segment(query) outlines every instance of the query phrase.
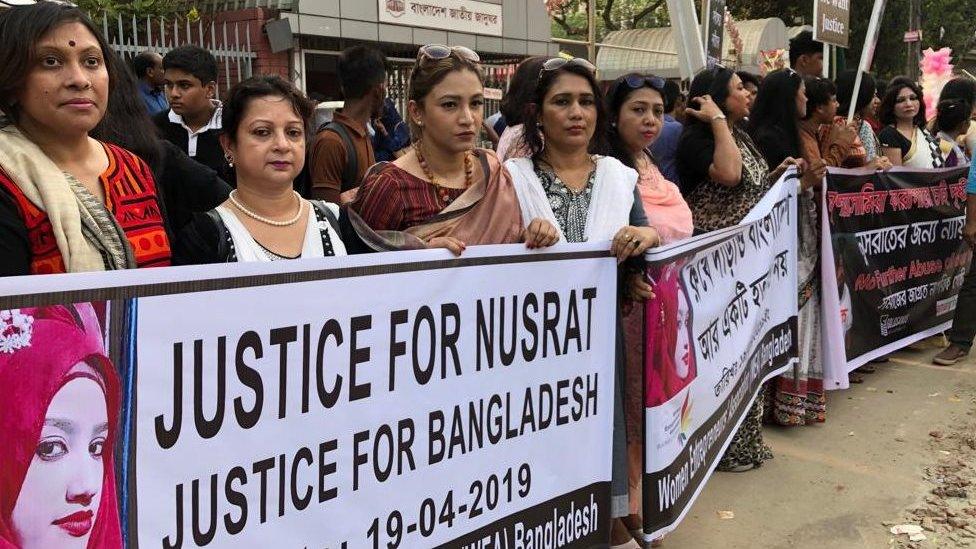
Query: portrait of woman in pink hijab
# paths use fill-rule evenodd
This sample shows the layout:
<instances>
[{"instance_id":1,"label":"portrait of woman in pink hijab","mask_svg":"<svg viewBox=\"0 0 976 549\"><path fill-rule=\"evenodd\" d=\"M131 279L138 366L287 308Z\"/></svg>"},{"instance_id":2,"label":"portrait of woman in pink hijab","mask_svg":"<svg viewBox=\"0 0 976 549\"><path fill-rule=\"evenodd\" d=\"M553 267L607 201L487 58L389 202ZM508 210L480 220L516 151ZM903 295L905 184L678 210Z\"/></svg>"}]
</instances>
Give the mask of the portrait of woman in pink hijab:
<instances>
[{"instance_id":1,"label":"portrait of woman in pink hijab","mask_svg":"<svg viewBox=\"0 0 976 549\"><path fill-rule=\"evenodd\" d=\"M0 388L4 403L0 408L0 514L0 549L70 548L121 549L122 542L115 486L113 453L116 441L119 406L119 378L104 349L103 334L94 307L87 303L0 311Z\"/></svg>"},{"instance_id":2,"label":"portrait of woman in pink hijab","mask_svg":"<svg viewBox=\"0 0 976 549\"><path fill-rule=\"evenodd\" d=\"M658 406L671 399L695 379L697 375L696 361L692 335L691 310L681 280L681 266L676 262L651 271L650 276L655 280L654 289L655 297L647 303L645 311L645 324L648 335L645 342L645 406L650 407Z\"/></svg>"}]
</instances>

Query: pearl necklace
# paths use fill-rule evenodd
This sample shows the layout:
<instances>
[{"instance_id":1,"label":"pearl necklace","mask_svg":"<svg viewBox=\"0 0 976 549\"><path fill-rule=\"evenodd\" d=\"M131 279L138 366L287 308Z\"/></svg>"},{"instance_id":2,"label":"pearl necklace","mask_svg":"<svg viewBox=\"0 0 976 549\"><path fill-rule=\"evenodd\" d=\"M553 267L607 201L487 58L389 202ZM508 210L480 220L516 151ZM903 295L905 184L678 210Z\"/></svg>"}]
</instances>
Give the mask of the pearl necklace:
<instances>
[{"instance_id":1,"label":"pearl necklace","mask_svg":"<svg viewBox=\"0 0 976 549\"><path fill-rule=\"evenodd\" d=\"M450 195L449 187L444 187L437 182L434 174L427 163L419 146L419 142L414 142L412 146L414 150L421 168L429 182L437 188L438 196L445 205L449 204L454 200ZM464 158L465 182L464 190L470 188L473 182L473 172L470 155L467 151Z\"/></svg>"},{"instance_id":2,"label":"pearl necklace","mask_svg":"<svg viewBox=\"0 0 976 549\"><path fill-rule=\"evenodd\" d=\"M283 221L279 221L267 218L253 212L244 206L236 197L237 189L235 189L229 194L229 198L235 207L247 216L260 222L277 227L283 227L293 225L298 222L301 218L304 211L305 202L301 197L298 192L293 191L298 203L298 213L291 219Z\"/></svg>"}]
</instances>

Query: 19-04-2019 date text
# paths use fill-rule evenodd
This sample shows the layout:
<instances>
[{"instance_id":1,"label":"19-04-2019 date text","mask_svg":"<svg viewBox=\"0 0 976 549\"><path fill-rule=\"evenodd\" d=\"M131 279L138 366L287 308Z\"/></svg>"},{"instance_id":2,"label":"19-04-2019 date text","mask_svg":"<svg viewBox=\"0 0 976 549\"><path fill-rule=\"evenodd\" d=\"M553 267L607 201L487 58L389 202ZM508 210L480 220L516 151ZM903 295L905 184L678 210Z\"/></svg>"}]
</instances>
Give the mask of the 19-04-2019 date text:
<instances>
[{"instance_id":1,"label":"19-04-2019 date text","mask_svg":"<svg viewBox=\"0 0 976 549\"><path fill-rule=\"evenodd\" d=\"M406 537L419 531L423 538L431 537L440 524L450 528L454 526L455 520L474 519L486 512L495 510L501 503L510 503L516 498L524 498L528 496L531 488L531 467L525 462L516 469L509 468L501 475L492 474L486 479L477 479L471 482L465 497L458 497L458 503L456 508L454 490L449 491L441 500L439 504L432 496L424 499L416 512L405 512L395 509L388 513L384 522L380 517L374 518L367 532L367 537L373 549L397 549ZM385 529L380 529L385 521Z\"/></svg>"}]
</instances>

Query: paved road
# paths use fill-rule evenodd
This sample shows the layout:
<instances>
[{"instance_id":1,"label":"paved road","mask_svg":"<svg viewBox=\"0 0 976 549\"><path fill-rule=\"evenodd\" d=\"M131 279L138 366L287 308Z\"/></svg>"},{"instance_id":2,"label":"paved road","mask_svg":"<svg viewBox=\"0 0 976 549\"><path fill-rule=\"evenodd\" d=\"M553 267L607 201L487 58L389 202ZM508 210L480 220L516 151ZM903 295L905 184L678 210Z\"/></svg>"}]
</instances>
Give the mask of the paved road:
<instances>
[{"instance_id":1,"label":"paved road","mask_svg":"<svg viewBox=\"0 0 976 549\"><path fill-rule=\"evenodd\" d=\"M903 523L908 511L922 502L932 487L923 477L923 468L948 455L929 434L933 431L973 430L976 390L976 359L949 368L930 365L929 359L936 351L903 351L893 356L890 363L878 365L878 372L865 376L865 383L849 390L829 393L826 424L792 429L769 427L764 431L776 457L760 469L744 473L716 473L683 523L663 543L666 549L751 548L806 548L815 549L882 548L900 545L882 524L883 520ZM931 535L920 547L954 547L961 544ZM734 519L719 519L718 511L734 511Z\"/></svg>"}]
</instances>

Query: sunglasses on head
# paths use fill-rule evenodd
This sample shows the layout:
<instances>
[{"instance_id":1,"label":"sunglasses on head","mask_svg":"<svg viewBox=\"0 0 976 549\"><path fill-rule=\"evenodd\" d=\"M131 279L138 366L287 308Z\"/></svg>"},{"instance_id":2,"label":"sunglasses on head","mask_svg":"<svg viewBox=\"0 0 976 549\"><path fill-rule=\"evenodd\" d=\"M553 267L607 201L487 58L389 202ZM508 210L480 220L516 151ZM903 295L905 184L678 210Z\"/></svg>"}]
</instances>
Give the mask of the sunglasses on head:
<instances>
[{"instance_id":1,"label":"sunglasses on head","mask_svg":"<svg viewBox=\"0 0 976 549\"><path fill-rule=\"evenodd\" d=\"M566 59L561 57L557 57L548 60L542 64L542 68L540 72L553 71L559 70L567 66L578 66L582 67L591 73L596 73L596 67L591 63L585 59L579 58Z\"/></svg>"},{"instance_id":2,"label":"sunglasses on head","mask_svg":"<svg viewBox=\"0 0 976 549\"><path fill-rule=\"evenodd\" d=\"M431 60L441 60L446 59L454 55L459 58L478 63L481 61L479 56L475 51L463 46L457 46L451 47L439 44L429 44L419 48L417 57L418 61Z\"/></svg>"},{"instance_id":3,"label":"sunglasses on head","mask_svg":"<svg viewBox=\"0 0 976 549\"><path fill-rule=\"evenodd\" d=\"M658 91L664 90L665 82L663 78L655 76L648 76L633 74L625 77L624 81L627 86L632 89L637 89L648 86Z\"/></svg>"}]
</instances>

